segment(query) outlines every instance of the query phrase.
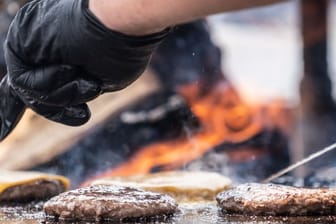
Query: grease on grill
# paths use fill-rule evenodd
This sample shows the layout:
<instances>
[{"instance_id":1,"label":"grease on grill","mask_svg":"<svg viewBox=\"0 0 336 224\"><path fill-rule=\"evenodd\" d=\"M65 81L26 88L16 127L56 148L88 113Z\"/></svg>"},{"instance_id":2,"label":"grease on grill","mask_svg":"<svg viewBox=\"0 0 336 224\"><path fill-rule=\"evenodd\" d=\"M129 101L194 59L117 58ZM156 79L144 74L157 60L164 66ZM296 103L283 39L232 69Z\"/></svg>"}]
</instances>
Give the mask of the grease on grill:
<instances>
[{"instance_id":1,"label":"grease on grill","mask_svg":"<svg viewBox=\"0 0 336 224\"><path fill-rule=\"evenodd\" d=\"M227 224L313 224L336 223L336 216L301 217L287 217L265 216L230 215L219 212L215 203L189 203L187 204L180 204L179 207L180 212L175 213L172 217L164 221L138 220L133 222L124 220L123 222L98 221L99 224L107 223L105 224L118 223L130 223L135 224L146 223L159 224L157 223L172 224L189 224L193 223L212 224L216 223ZM48 224L68 224L72 223L81 224L87 224L92 222L79 221L73 222L65 221L45 220L44 217L43 212L41 212L42 203L35 204L34 202L29 204L25 204L9 206L0 206L0 222L8 224L20 223L29 224L39 224L43 223Z\"/></svg>"}]
</instances>

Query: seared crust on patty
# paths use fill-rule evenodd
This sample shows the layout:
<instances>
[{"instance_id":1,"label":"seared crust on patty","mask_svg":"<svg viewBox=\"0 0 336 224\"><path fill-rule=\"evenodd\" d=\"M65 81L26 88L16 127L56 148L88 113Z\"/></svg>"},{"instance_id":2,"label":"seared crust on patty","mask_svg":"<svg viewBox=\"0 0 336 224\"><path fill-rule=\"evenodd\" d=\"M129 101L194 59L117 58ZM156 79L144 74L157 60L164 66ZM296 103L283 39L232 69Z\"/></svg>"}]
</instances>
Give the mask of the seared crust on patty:
<instances>
[{"instance_id":1,"label":"seared crust on patty","mask_svg":"<svg viewBox=\"0 0 336 224\"><path fill-rule=\"evenodd\" d=\"M130 187L114 186L93 186L85 188L81 188L63 193L50 199L44 206L44 210L47 216L68 220L120 220L128 218L136 218L168 215L174 213L177 209L177 205L174 200L174 199L169 196L151 192L149 192Z\"/></svg>"},{"instance_id":2,"label":"seared crust on patty","mask_svg":"<svg viewBox=\"0 0 336 224\"><path fill-rule=\"evenodd\" d=\"M56 195L67 190L70 185L70 181L66 178L62 176L54 175L45 173L25 171L16 171L0 170L0 202L25 202L33 200L44 200Z\"/></svg>"},{"instance_id":3,"label":"seared crust on patty","mask_svg":"<svg viewBox=\"0 0 336 224\"><path fill-rule=\"evenodd\" d=\"M324 188L302 188L271 184L264 184L250 183L236 186L230 190L217 195L218 206L226 213L235 213L253 215L285 215L294 216L317 215L336 215L336 189Z\"/></svg>"},{"instance_id":4,"label":"seared crust on patty","mask_svg":"<svg viewBox=\"0 0 336 224\"><path fill-rule=\"evenodd\" d=\"M0 202L24 202L38 200L45 200L61 193L64 192L65 188L63 184L60 181L56 180L36 180L35 182L31 182L26 184L12 186L3 191L0 195Z\"/></svg>"}]
</instances>

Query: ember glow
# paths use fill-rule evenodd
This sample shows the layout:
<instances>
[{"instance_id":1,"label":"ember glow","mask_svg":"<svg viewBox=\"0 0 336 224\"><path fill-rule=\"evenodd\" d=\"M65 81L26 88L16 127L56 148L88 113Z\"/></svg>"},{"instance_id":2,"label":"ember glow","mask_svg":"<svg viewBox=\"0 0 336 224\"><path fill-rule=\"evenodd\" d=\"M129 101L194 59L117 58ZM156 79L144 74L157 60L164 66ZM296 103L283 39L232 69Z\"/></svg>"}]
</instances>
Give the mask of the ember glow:
<instances>
[{"instance_id":1,"label":"ember glow","mask_svg":"<svg viewBox=\"0 0 336 224\"><path fill-rule=\"evenodd\" d=\"M185 85L179 89L179 93L185 98L190 106L192 111L199 120L202 127L198 132L174 140L159 142L149 145L139 150L127 161L121 165L94 178L113 176L124 176L149 173L159 166L161 170L170 170L180 168L189 162L201 157L205 153L223 142L237 143L245 141L253 137L264 130L277 128L288 134L291 121L286 111L282 102L275 102L264 106L256 104L250 105L243 102L231 85L225 81L221 81L214 87L204 94L200 89L200 85L194 84Z\"/></svg>"}]
</instances>

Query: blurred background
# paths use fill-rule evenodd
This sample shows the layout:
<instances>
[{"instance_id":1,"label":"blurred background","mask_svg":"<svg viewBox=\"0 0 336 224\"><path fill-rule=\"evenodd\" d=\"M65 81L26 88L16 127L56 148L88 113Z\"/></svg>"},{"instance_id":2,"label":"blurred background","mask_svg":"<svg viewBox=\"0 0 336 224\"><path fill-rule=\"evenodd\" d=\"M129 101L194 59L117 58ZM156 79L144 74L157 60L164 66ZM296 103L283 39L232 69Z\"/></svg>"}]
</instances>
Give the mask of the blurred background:
<instances>
[{"instance_id":1,"label":"blurred background","mask_svg":"<svg viewBox=\"0 0 336 224\"><path fill-rule=\"evenodd\" d=\"M302 47L300 27L300 1L290 1L290 2L262 8L230 13L225 13L222 15L210 17L210 21L213 40L225 51L225 58L223 61L223 68L237 88L239 88L246 97L252 96L256 96L266 100L279 97L287 100L292 103L299 104L299 95L298 86L303 73L303 66ZM336 10L336 1L332 0L329 10L329 49L330 75L334 83L335 81L336 62L334 64L336 51L336 31L335 26L336 20L334 11Z\"/></svg>"},{"instance_id":2,"label":"blurred background","mask_svg":"<svg viewBox=\"0 0 336 224\"><path fill-rule=\"evenodd\" d=\"M76 129L54 124L41 118L29 111L11 136L0 144L0 168L7 169L37 170L69 176L75 187L89 179L111 175L128 175L177 169L202 170L216 171L229 176L236 182L259 181L272 173L336 140L336 126L334 102L329 98L330 78L335 83L336 62L336 36L335 21L336 1L331 1L328 5L329 15L327 20L323 15L328 1L302 0L304 1L292 1L267 7L222 14L200 21L179 26L154 54L150 68L142 78L129 88L101 99L92 103L93 118L88 125ZM303 44L302 27L303 14L300 10L303 4L315 4L321 24L328 22L327 38L318 39L317 47ZM300 173L294 174L302 176L308 185L313 177L314 183L328 175L318 169L326 168L320 164L328 164L328 174L333 173L334 157L329 155ZM23 1L9 0L2 0L0 19L0 42L4 41L9 22ZM303 49L308 49L306 65L312 64L314 75L308 75L308 84L301 85L305 73ZM5 65L1 50L0 62L4 76ZM309 98L306 104L302 107L302 98ZM313 32L315 28L308 25L307 29ZM330 66L326 65L326 53ZM323 61L316 66L314 61Z\"/></svg>"}]
</instances>

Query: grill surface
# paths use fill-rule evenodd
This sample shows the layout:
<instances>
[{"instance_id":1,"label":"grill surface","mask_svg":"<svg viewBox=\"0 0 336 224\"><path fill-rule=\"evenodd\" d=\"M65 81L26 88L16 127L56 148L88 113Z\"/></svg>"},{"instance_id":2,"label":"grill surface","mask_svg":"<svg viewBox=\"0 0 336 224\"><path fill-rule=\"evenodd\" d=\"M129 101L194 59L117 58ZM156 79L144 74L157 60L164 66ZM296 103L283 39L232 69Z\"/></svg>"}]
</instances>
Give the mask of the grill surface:
<instances>
[{"instance_id":1,"label":"grill surface","mask_svg":"<svg viewBox=\"0 0 336 224\"><path fill-rule=\"evenodd\" d=\"M263 217L222 215L215 204L182 204L180 207L180 212L175 215L170 219L163 222L152 221L134 222L137 223L154 223L183 224L196 224L200 223L205 224L214 224L218 223L225 224L277 224L303 224L336 223L336 216L308 217ZM41 210L44 203L32 203L24 206L16 205L4 205L0 206L0 224L24 223L25 224L39 224L44 220L44 216ZM55 224L58 222L48 221L45 224ZM81 224L81 222L68 222L69 223L74 224L76 223ZM62 222L60 223L66 224L67 222ZM109 223L108 221L103 223Z\"/></svg>"}]
</instances>

